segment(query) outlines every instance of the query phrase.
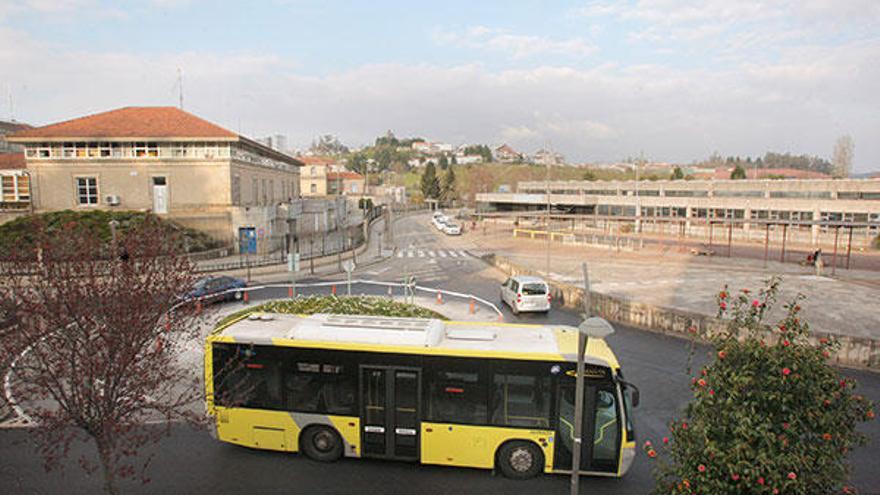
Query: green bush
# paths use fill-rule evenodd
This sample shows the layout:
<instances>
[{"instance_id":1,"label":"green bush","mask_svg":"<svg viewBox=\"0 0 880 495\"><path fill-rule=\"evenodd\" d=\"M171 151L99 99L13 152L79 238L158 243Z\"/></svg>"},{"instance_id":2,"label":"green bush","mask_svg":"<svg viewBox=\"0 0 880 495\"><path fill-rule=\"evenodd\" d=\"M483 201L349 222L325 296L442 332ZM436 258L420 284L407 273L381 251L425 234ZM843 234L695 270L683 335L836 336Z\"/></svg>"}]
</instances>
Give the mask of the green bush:
<instances>
[{"instance_id":1,"label":"green bush","mask_svg":"<svg viewBox=\"0 0 880 495\"><path fill-rule=\"evenodd\" d=\"M35 233L39 231L41 223L49 233L60 232L69 224L74 224L76 232L96 237L108 244L112 237L109 224L112 219L118 222L117 232L118 236L124 236L129 229L144 222L148 214L144 212L128 211L112 211L98 210L82 211L65 210L21 217L0 226L0 252L9 252L33 249L35 241ZM181 226L171 221L159 219L161 225L166 226L169 233L176 232L183 235L190 252L197 252L220 247L221 243L200 231Z\"/></svg>"},{"instance_id":2,"label":"green bush","mask_svg":"<svg viewBox=\"0 0 880 495\"><path fill-rule=\"evenodd\" d=\"M644 447L649 457L659 459L655 472L657 494L832 494L852 490L844 485L850 473L846 458L853 448L864 443L865 437L856 431L857 424L874 418L873 403L856 393L857 383L841 376L827 361L839 343L825 338L811 344L809 324L800 317L800 296L786 305L786 317L768 329L764 320L776 300L779 280L773 280L754 298L747 289L734 296L724 289L717 296L719 316L729 320L727 331L709 338L714 346L714 358L692 380L693 399L687 407L683 418L669 424L670 434L660 442L661 456L649 440Z\"/></svg>"},{"instance_id":3,"label":"green bush","mask_svg":"<svg viewBox=\"0 0 880 495\"><path fill-rule=\"evenodd\" d=\"M311 315L319 313L353 315L428 318L447 320L444 316L428 309L379 297L371 296L340 297L332 296L312 296L290 299L272 301L248 308L228 316L218 322L219 326L245 315L257 312Z\"/></svg>"}]
</instances>

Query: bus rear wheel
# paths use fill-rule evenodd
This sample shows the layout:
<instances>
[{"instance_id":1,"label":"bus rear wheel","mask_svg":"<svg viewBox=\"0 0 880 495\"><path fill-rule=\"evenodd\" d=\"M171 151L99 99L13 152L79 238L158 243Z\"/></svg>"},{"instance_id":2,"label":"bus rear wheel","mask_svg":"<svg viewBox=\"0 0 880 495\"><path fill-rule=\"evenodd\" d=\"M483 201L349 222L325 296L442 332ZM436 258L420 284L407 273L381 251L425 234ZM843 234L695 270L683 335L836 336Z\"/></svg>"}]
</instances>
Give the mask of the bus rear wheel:
<instances>
[{"instance_id":1,"label":"bus rear wheel","mask_svg":"<svg viewBox=\"0 0 880 495\"><path fill-rule=\"evenodd\" d=\"M504 476L513 479L526 479L534 477L542 471L544 464L544 455L540 448L534 443L525 441L512 441L505 444L499 449L498 460L498 465Z\"/></svg>"},{"instance_id":2,"label":"bus rear wheel","mask_svg":"<svg viewBox=\"0 0 880 495\"><path fill-rule=\"evenodd\" d=\"M327 426L319 425L308 427L301 435L300 446L303 453L312 460L323 462L332 462L338 460L342 455L344 450L342 441L339 435L334 429Z\"/></svg>"}]
</instances>

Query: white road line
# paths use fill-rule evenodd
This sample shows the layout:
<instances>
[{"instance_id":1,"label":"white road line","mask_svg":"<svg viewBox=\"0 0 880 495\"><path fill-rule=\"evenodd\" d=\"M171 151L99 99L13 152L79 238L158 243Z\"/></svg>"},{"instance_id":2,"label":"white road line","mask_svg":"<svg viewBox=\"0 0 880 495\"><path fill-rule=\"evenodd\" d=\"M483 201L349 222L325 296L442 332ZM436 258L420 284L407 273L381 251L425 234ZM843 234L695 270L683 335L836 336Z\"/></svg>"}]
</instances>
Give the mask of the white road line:
<instances>
[{"instance_id":1,"label":"white road line","mask_svg":"<svg viewBox=\"0 0 880 495\"><path fill-rule=\"evenodd\" d=\"M444 251L438 251L441 257L445 258L447 257L447 253Z\"/></svg>"},{"instance_id":2,"label":"white road line","mask_svg":"<svg viewBox=\"0 0 880 495\"><path fill-rule=\"evenodd\" d=\"M428 255L432 258L436 257L435 256L435 252L433 251L428 251Z\"/></svg>"},{"instance_id":3,"label":"white road line","mask_svg":"<svg viewBox=\"0 0 880 495\"><path fill-rule=\"evenodd\" d=\"M454 251L450 250L449 253L450 256L453 257L458 257L458 254Z\"/></svg>"},{"instance_id":4,"label":"white road line","mask_svg":"<svg viewBox=\"0 0 880 495\"><path fill-rule=\"evenodd\" d=\"M397 258L402 258L404 257L404 253L403 251L399 251L397 254Z\"/></svg>"},{"instance_id":5,"label":"white road line","mask_svg":"<svg viewBox=\"0 0 880 495\"><path fill-rule=\"evenodd\" d=\"M425 255L424 251L419 250L418 252L418 256L419 258L423 258Z\"/></svg>"},{"instance_id":6,"label":"white road line","mask_svg":"<svg viewBox=\"0 0 880 495\"><path fill-rule=\"evenodd\" d=\"M460 256L465 257L467 257L467 252L463 250L459 250L458 253L459 251Z\"/></svg>"},{"instance_id":7,"label":"white road line","mask_svg":"<svg viewBox=\"0 0 880 495\"><path fill-rule=\"evenodd\" d=\"M409 258L413 258L414 256L414 252L410 250L410 251L407 252L407 257Z\"/></svg>"}]
</instances>

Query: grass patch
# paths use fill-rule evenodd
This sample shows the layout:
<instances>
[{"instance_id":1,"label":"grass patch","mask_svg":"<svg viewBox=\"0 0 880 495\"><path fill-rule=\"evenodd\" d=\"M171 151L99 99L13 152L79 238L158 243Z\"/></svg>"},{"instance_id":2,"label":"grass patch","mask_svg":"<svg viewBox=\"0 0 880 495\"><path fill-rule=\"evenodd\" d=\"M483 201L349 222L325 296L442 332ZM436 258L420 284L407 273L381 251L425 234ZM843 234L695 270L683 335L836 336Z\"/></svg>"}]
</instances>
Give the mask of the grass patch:
<instances>
[{"instance_id":1,"label":"grass patch","mask_svg":"<svg viewBox=\"0 0 880 495\"><path fill-rule=\"evenodd\" d=\"M443 315L422 307L390 300L382 297L366 296L340 297L330 295L328 296L311 296L300 298L271 301L236 312L222 319L216 326L223 325L233 320L252 313L275 313L308 315L320 313L331 314L400 317L429 318L448 320Z\"/></svg>"}]
</instances>

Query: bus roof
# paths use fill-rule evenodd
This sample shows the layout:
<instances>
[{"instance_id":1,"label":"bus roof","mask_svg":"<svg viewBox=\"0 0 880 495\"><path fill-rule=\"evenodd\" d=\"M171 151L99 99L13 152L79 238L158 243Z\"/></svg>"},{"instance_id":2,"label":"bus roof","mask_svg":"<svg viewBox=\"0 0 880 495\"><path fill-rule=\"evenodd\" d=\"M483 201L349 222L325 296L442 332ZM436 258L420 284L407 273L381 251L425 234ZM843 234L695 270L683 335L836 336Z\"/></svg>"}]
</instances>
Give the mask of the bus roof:
<instances>
[{"instance_id":1,"label":"bus roof","mask_svg":"<svg viewBox=\"0 0 880 495\"><path fill-rule=\"evenodd\" d=\"M532 325L485 322L446 322L434 319L319 314L308 316L273 313L255 313L219 327L210 337L208 341L358 351L509 359L575 362L578 330L574 327L558 325ZM615 356L603 339L590 339L585 358L586 363L618 369L619 365Z\"/></svg>"}]
</instances>

